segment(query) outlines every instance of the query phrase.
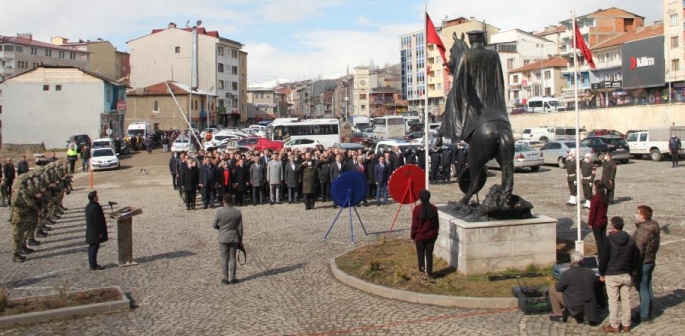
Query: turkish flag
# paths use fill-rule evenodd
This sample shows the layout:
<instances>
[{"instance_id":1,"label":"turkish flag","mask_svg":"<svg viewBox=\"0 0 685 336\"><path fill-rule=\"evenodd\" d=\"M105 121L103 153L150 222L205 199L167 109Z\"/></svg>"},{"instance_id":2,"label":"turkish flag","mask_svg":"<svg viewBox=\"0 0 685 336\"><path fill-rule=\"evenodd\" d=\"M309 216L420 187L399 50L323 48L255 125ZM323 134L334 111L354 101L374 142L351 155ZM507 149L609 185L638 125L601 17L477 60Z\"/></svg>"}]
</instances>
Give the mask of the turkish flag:
<instances>
[{"instance_id":1,"label":"turkish flag","mask_svg":"<svg viewBox=\"0 0 685 336\"><path fill-rule=\"evenodd\" d=\"M592 69L595 69L595 65L594 63L592 54L589 48L588 48L582 35L577 24L575 26L575 41L576 41L574 46L575 48L580 50L583 55Z\"/></svg>"},{"instance_id":2,"label":"turkish flag","mask_svg":"<svg viewBox=\"0 0 685 336\"><path fill-rule=\"evenodd\" d=\"M447 60L445 54L446 49L441 39L437 33L436 29L428 13L426 13L426 44L432 44L436 45L440 53L443 60L443 65L447 72L450 73Z\"/></svg>"}]
</instances>

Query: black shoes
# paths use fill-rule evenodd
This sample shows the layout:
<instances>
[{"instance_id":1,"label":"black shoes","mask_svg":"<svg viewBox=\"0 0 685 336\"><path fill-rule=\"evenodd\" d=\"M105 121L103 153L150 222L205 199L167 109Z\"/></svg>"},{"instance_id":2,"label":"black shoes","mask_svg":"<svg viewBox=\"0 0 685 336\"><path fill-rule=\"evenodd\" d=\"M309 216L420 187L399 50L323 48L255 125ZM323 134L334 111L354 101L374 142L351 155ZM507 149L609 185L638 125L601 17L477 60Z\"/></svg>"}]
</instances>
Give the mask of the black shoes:
<instances>
[{"instance_id":1,"label":"black shoes","mask_svg":"<svg viewBox=\"0 0 685 336\"><path fill-rule=\"evenodd\" d=\"M38 237L42 237L41 238L47 237L47 233L42 231L39 231L34 234Z\"/></svg>"},{"instance_id":2,"label":"black shoes","mask_svg":"<svg viewBox=\"0 0 685 336\"><path fill-rule=\"evenodd\" d=\"M13 262L23 263L26 259L26 258L17 253L13 255Z\"/></svg>"},{"instance_id":3,"label":"black shoes","mask_svg":"<svg viewBox=\"0 0 685 336\"><path fill-rule=\"evenodd\" d=\"M35 240L36 239L29 239L27 244L30 246L39 246L40 244L40 242Z\"/></svg>"},{"instance_id":4,"label":"black shoes","mask_svg":"<svg viewBox=\"0 0 685 336\"><path fill-rule=\"evenodd\" d=\"M90 267L91 272L92 271L102 270L106 269L104 267L100 265L96 265L95 267Z\"/></svg>"},{"instance_id":5,"label":"black shoes","mask_svg":"<svg viewBox=\"0 0 685 336\"><path fill-rule=\"evenodd\" d=\"M227 285L230 284L228 280L224 279L222 279L221 282L223 285Z\"/></svg>"},{"instance_id":6,"label":"black shoes","mask_svg":"<svg viewBox=\"0 0 685 336\"><path fill-rule=\"evenodd\" d=\"M33 252L34 252L34 250L26 247L22 247L20 250L20 254L29 254Z\"/></svg>"}]
</instances>

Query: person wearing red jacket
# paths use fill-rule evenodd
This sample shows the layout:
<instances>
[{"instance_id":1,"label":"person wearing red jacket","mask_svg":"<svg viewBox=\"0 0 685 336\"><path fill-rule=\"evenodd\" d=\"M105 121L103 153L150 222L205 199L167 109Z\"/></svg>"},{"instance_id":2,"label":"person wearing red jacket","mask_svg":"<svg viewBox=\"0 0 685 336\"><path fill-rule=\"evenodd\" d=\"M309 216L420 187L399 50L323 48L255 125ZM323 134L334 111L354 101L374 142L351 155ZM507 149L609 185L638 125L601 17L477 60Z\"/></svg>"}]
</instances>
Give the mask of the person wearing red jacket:
<instances>
[{"instance_id":1,"label":"person wearing red jacket","mask_svg":"<svg viewBox=\"0 0 685 336\"><path fill-rule=\"evenodd\" d=\"M603 182L599 180L595 180L593 186L593 195L590 201L590 210L588 218L588 225L592 231L595 239L598 253L602 250L603 243L606 236L606 230L608 222L607 216L609 199L606 188Z\"/></svg>"},{"instance_id":2,"label":"person wearing red jacket","mask_svg":"<svg viewBox=\"0 0 685 336\"><path fill-rule=\"evenodd\" d=\"M419 272L424 273L432 279L433 253L434 245L438 235L439 229L439 223L437 207L430 203L430 199L431 195L429 191L424 189L419 194L420 204L414 208L412 214L411 237L416 246L418 261Z\"/></svg>"}]
</instances>

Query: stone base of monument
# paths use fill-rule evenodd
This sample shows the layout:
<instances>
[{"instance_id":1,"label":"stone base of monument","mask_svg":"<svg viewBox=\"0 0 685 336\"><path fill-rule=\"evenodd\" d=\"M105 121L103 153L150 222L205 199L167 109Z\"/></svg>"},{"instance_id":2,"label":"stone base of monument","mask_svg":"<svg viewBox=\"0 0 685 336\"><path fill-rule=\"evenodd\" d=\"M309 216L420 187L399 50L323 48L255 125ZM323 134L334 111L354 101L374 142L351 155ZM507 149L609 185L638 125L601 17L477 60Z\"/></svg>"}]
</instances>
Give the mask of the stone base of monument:
<instances>
[{"instance_id":1,"label":"stone base of monument","mask_svg":"<svg viewBox=\"0 0 685 336\"><path fill-rule=\"evenodd\" d=\"M480 222L467 222L451 215L451 211L448 205L438 205L440 228L438 239L435 244L434 255L445 260L460 273L466 275L483 274L489 272L502 272L510 268L522 270L532 264L543 267L555 264L556 260L556 229L557 219L545 216L537 216L527 219L499 220Z\"/></svg>"}]
</instances>

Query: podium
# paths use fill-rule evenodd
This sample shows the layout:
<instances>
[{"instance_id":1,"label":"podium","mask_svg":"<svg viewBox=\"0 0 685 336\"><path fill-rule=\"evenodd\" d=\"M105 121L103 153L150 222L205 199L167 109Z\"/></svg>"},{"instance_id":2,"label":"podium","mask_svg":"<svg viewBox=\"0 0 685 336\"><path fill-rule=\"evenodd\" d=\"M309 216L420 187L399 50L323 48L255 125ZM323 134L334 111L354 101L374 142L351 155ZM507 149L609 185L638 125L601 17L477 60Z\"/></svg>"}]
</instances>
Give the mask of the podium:
<instances>
[{"instance_id":1,"label":"podium","mask_svg":"<svg viewBox=\"0 0 685 336\"><path fill-rule=\"evenodd\" d=\"M117 231L118 253L118 267L128 266L137 265L133 260L132 241L132 220L133 216L142 214L142 209L129 206L110 213L110 219L117 219Z\"/></svg>"}]
</instances>

